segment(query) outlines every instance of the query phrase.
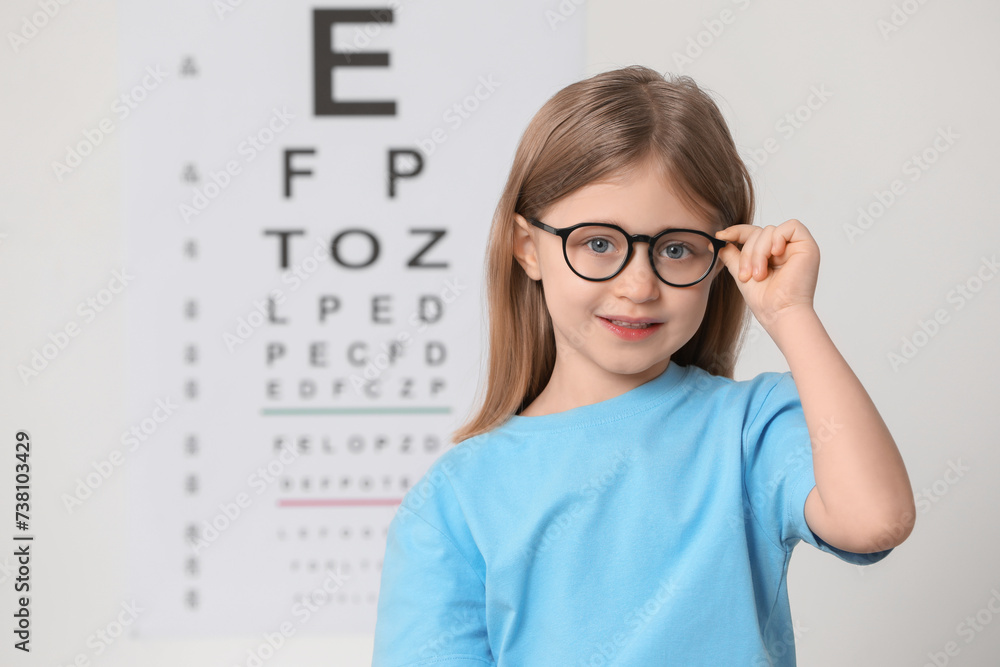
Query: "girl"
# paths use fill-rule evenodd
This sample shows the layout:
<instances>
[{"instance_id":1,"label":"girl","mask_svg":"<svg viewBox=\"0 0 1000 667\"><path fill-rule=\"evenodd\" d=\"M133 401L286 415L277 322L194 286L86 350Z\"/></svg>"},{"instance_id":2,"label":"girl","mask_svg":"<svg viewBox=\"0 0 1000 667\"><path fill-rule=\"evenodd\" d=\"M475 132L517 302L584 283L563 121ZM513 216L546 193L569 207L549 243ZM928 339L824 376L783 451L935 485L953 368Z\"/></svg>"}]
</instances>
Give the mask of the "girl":
<instances>
[{"instance_id":1,"label":"girl","mask_svg":"<svg viewBox=\"0 0 1000 667\"><path fill-rule=\"evenodd\" d=\"M812 308L820 251L804 224L794 219L761 228L752 225L754 198L751 180L716 104L688 77L664 77L645 67L633 66L592 76L560 91L538 111L523 135L493 221L486 270L490 323L488 379L480 408L453 436L455 443L407 494L389 527L375 629L373 666L795 665L794 637L785 578L793 547L801 540L856 565L878 562L911 533L916 513L908 477L896 445L863 387L834 346ZM737 353L749 321L747 306L786 357L791 372L769 372L743 382L732 379Z\"/></svg>"}]
</instances>

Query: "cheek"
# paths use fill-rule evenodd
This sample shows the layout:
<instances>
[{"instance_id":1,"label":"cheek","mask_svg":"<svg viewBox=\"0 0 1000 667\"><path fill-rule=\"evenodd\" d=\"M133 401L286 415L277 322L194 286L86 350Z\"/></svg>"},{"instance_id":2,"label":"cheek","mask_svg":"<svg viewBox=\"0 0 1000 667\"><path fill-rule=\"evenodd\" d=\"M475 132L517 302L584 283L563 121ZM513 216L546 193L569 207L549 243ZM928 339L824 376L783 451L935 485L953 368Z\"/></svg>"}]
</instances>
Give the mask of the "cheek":
<instances>
[{"instance_id":1,"label":"cheek","mask_svg":"<svg viewBox=\"0 0 1000 667\"><path fill-rule=\"evenodd\" d=\"M694 292L686 293L682 302L678 304L683 310L683 315L684 319L690 321L694 326L698 326L703 318L705 313L708 299L708 290L701 290Z\"/></svg>"}]
</instances>

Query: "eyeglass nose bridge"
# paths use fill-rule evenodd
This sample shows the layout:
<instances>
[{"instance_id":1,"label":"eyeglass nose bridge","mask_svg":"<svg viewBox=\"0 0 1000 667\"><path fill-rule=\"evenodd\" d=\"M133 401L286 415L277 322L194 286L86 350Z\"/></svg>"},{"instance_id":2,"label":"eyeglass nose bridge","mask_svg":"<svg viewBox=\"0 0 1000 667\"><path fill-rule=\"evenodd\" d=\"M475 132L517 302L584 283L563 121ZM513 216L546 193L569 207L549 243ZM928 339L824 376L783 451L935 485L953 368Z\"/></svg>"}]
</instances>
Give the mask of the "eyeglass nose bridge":
<instances>
[{"instance_id":1,"label":"eyeglass nose bridge","mask_svg":"<svg viewBox=\"0 0 1000 667\"><path fill-rule=\"evenodd\" d=\"M648 259L650 269L655 277L662 282L667 282L656 270L654 259L652 255L653 241L653 237L648 235L640 234L633 235L625 234L627 245L626 255L620 267L608 279L614 278L624 272L635 254L640 254L635 251L634 243L647 243L647 248L646 255Z\"/></svg>"},{"instance_id":2,"label":"eyeglass nose bridge","mask_svg":"<svg viewBox=\"0 0 1000 667\"><path fill-rule=\"evenodd\" d=\"M710 274L718 259L720 243L724 246L727 242L709 237L713 244L713 257L704 274L693 282L681 285L670 282L660 275L656 268L653 252L654 243L655 239L672 231L679 231L669 229L652 236L643 234L629 234L618 228L621 233L625 236L627 244L626 256L620 267L610 276L603 280L610 280L618 276L625 270L635 253L634 243L647 243L647 256L652 274L663 283L675 287L689 287L697 284L702 281ZM566 236L563 236L564 256L569 264L568 257L565 252ZM698 231L696 230L679 230L683 231Z\"/></svg>"}]
</instances>

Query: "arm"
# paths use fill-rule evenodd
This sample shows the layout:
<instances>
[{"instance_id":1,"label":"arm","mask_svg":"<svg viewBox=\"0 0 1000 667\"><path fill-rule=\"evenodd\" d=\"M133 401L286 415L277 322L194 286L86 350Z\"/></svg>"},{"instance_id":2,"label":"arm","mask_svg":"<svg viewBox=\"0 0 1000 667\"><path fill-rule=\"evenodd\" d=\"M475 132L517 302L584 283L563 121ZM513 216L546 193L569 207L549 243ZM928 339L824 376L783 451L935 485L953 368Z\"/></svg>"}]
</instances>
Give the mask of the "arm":
<instances>
[{"instance_id":1,"label":"arm","mask_svg":"<svg viewBox=\"0 0 1000 667\"><path fill-rule=\"evenodd\" d=\"M826 542L842 550L865 553L888 549L902 543L914 528L915 508L911 486L900 454L886 426L864 388L832 342L814 310L813 300L819 265L819 248L802 222L792 219L778 226L733 225L715 235L730 242L718 255L732 276L754 314L785 356L799 394L810 437L816 486L806 498L805 515L810 529Z\"/></svg>"},{"instance_id":2,"label":"arm","mask_svg":"<svg viewBox=\"0 0 1000 667\"><path fill-rule=\"evenodd\" d=\"M829 544L845 550L862 553L884 550L901 544L912 531L915 519L913 494L902 458L888 429L861 383L835 346L812 308L802 308L783 312L766 328L787 361L799 393L811 440L816 486L807 497L805 508L806 520L812 530Z\"/></svg>"}]
</instances>

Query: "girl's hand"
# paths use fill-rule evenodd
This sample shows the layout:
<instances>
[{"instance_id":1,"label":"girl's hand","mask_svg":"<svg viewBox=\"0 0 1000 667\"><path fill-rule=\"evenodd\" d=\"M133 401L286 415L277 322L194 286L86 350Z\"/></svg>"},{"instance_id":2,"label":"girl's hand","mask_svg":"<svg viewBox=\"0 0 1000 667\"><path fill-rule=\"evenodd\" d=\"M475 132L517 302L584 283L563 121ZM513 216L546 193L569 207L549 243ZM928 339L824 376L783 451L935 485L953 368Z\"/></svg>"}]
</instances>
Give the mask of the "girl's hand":
<instances>
[{"instance_id":1,"label":"girl's hand","mask_svg":"<svg viewBox=\"0 0 1000 667\"><path fill-rule=\"evenodd\" d=\"M742 224L731 226L717 233L715 238L732 242L720 251L719 258L735 280L749 307L766 331L773 333L771 328L782 314L802 310L812 311L820 258L818 246L806 227L797 219L790 219L777 226L769 225L764 227Z\"/></svg>"}]
</instances>

